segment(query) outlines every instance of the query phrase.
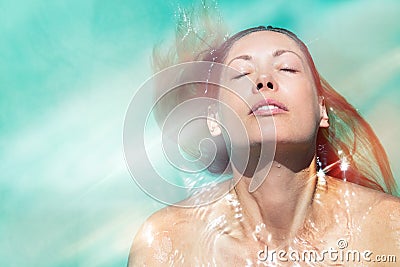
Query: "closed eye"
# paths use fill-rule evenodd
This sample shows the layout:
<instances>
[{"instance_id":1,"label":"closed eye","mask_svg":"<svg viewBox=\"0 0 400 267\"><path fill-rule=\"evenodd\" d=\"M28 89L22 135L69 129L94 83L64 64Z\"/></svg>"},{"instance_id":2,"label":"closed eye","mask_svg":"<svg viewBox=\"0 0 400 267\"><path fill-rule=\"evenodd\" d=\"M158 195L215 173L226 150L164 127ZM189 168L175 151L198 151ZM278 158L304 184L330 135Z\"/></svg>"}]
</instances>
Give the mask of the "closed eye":
<instances>
[{"instance_id":1,"label":"closed eye","mask_svg":"<svg viewBox=\"0 0 400 267\"><path fill-rule=\"evenodd\" d=\"M235 79L239 79L243 77L249 75L247 74L251 74L247 72L245 73L243 73L239 75L233 77L232 80Z\"/></svg>"},{"instance_id":2,"label":"closed eye","mask_svg":"<svg viewBox=\"0 0 400 267\"><path fill-rule=\"evenodd\" d=\"M295 73L300 72L298 70L290 68L282 68L281 70L286 72Z\"/></svg>"}]
</instances>

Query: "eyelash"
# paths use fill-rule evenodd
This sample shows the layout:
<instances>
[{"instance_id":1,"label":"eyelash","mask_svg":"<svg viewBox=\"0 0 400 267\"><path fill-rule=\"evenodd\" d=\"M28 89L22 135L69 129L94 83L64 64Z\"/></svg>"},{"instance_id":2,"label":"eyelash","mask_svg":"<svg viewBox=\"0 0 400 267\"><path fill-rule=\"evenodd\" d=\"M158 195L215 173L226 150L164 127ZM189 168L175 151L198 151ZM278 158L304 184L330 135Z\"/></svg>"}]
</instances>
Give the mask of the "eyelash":
<instances>
[{"instance_id":1,"label":"eyelash","mask_svg":"<svg viewBox=\"0 0 400 267\"><path fill-rule=\"evenodd\" d=\"M239 79L243 77L249 75L247 74L251 74L247 72L242 74L241 74L232 78L233 79Z\"/></svg>"},{"instance_id":2,"label":"eyelash","mask_svg":"<svg viewBox=\"0 0 400 267\"><path fill-rule=\"evenodd\" d=\"M297 73L298 71L299 70L288 68L283 68L280 70L292 73Z\"/></svg>"},{"instance_id":3,"label":"eyelash","mask_svg":"<svg viewBox=\"0 0 400 267\"><path fill-rule=\"evenodd\" d=\"M289 68L282 68L281 70L286 72L293 73L298 73L299 71L295 69ZM250 74L251 73L246 72L246 73L241 74L232 78L233 79L239 79Z\"/></svg>"}]
</instances>

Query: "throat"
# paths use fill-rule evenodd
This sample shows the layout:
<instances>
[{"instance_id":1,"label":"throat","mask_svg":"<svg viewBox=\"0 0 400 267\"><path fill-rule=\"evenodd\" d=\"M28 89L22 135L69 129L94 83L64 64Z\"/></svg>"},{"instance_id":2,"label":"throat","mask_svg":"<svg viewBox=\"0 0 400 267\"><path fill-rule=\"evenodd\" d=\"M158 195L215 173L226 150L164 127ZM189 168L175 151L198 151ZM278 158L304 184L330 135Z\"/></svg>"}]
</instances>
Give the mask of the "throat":
<instances>
[{"instance_id":1,"label":"throat","mask_svg":"<svg viewBox=\"0 0 400 267\"><path fill-rule=\"evenodd\" d=\"M268 233L268 239L277 241L286 239L295 236L296 232L304 225L304 221L312 211L313 198L316 187L316 175L315 171L311 171L315 166L315 160L309 167L298 172L294 172L281 163L273 162L270 171L260 186L253 192L248 192L249 184L252 178L242 178L236 186L236 192L238 199L242 205L246 217L248 221L249 230L254 229L261 225L265 228L265 232Z\"/></svg>"}]
</instances>

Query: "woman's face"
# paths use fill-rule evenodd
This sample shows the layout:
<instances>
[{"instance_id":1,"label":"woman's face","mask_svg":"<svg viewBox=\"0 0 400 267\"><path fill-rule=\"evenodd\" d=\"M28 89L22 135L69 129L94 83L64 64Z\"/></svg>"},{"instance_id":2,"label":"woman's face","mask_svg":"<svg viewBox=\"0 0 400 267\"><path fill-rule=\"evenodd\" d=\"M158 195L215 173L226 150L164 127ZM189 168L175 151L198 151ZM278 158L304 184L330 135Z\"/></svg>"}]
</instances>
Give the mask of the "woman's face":
<instances>
[{"instance_id":1,"label":"woman's face","mask_svg":"<svg viewBox=\"0 0 400 267\"><path fill-rule=\"evenodd\" d=\"M256 143L274 140L278 143L293 143L302 144L314 142L317 131L320 126L327 127L321 122L325 108L317 95L311 69L308 65L306 57L295 41L283 34L270 31L261 31L246 35L233 44L224 63L239 72L227 72L223 77L230 85L231 90L221 89L219 95L219 100L234 111L246 130L250 143ZM229 125L233 114L221 105L219 114L222 124ZM252 83L243 81L250 79Z\"/></svg>"}]
</instances>

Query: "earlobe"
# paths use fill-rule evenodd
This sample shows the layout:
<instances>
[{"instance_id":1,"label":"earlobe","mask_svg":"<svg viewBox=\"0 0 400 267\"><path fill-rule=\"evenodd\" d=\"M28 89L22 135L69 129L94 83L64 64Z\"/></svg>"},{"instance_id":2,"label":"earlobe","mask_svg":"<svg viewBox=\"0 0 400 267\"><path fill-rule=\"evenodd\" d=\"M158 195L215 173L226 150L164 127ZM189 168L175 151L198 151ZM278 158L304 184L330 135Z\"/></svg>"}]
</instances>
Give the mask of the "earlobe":
<instances>
[{"instance_id":1,"label":"earlobe","mask_svg":"<svg viewBox=\"0 0 400 267\"><path fill-rule=\"evenodd\" d=\"M218 122L218 113L212 110L211 106L208 107L207 121L207 125L211 136L215 137L221 135L221 129Z\"/></svg>"},{"instance_id":2,"label":"earlobe","mask_svg":"<svg viewBox=\"0 0 400 267\"><path fill-rule=\"evenodd\" d=\"M320 127L323 128L328 128L329 126L329 119L326 108L325 103L324 97L322 96L320 96L320 104L319 102L320 108L320 116L321 118L320 123Z\"/></svg>"},{"instance_id":3,"label":"earlobe","mask_svg":"<svg viewBox=\"0 0 400 267\"><path fill-rule=\"evenodd\" d=\"M329 119L327 115L326 109L324 108L323 114L322 118L320 122L320 127L323 128L328 128L329 126Z\"/></svg>"}]
</instances>

